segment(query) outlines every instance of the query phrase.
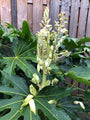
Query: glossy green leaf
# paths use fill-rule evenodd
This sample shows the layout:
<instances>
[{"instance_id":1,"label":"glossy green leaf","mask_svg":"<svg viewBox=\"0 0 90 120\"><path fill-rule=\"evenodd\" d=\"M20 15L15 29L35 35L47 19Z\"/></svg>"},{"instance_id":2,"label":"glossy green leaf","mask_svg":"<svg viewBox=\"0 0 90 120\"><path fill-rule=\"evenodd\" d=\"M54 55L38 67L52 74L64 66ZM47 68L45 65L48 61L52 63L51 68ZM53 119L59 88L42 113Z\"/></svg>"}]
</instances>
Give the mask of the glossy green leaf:
<instances>
[{"instance_id":1,"label":"glossy green leaf","mask_svg":"<svg viewBox=\"0 0 90 120\"><path fill-rule=\"evenodd\" d=\"M90 90L88 90L84 92L84 95L87 100L90 101Z\"/></svg>"},{"instance_id":2,"label":"glossy green leaf","mask_svg":"<svg viewBox=\"0 0 90 120\"><path fill-rule=\"evenodd\" d=\"M44 99L45 98L47 98L48 100L55 99L53 100L58 100L59 98L59 100L65 97L66 96L70 95L73 90L74 89L68 88L66 88L54 86L48 86L44 88L43 88L37 96L37 97L41 98L40 97Z\"/></svg>"},{"instance_id":3,"label":"glossy green leaf","mask_svg":"<svg viewBox=\"0 0 90 120\"><path fill-rule=\"evenodd\" d=\"M90 86L90 80L89 82L90 78L90 60L87 61L87 66L83 65L79 67L74 67L68 70L66 74L65 72L65 75L72 79L87 85Z\"/></svg>"},{"instance_id":4,"label":"glossy green leaf","mask_svg":"<svg viewBox=\"0 0 90 120\"><path fill-rule=\"evenodd\" d=\"M87 72L86 71L83 71L84 68L83 67L79 67L74 69L70 69L70 71L69 72L65 73L66 76L78 82L80 82L84 84L90 86L90 81L88 79L90 79L89 71L90 72L88 68L88 71ZM88 73L87 72L88 72ZM80 74L81 73L81 74ZM86 73L86 74L85 73ZM86 76L87 75L87 76Z\"/></svg>"},{"instance_id":5,"label":"glossy green leaf","mask_svg":"<svg viewBox=\"0 0 90 120\"><path fill-rule=\"evenodd\" d=\"M65 110L66 113L70 116L72 120L81 120L77 114L76 111L79 112L84 112L80 106L81 105L78 105L74 104L74 101L79 100L75 97L73 97L69 96L64 98L58 102L58 107L59 107Z\"/></svg>"},{"instance_id":6,"label":"glossy green leaf","mask_svg":"<svg viewBox=\"0 0 90 120\"><path fill-rule=\"evenodd\" d=\"M32 42L33 41L31 32L30 31L29 26L27 22L27 21L24 20L22 26L22 30L23 40L25 40L29 42Z\"/></svg>"},{"instance_id":7,"label":"glossy green leaf","mask_svg":"<svg viewBox=\"0 0 90 120\"><path fill-rule=\"evenodd\" d=\"M47 100L42 98L37 98L39 99L35 99L36 107L44 112L44 115L48 117L49 119L50 120L71 120L67 113L62 109L61 110L57 110L59 109L53 105L50 105Z\"/></svg>"},{"instance_id":8,"label":"glossy green leaf","mask_svg":"<svg viewBox=\"0 0 90 120\"><path fill-rule=\"evenodd\" d=\"M46 87L45 89L45 93L44 93L44 89L42 90L44 95L45 96L42 96L41 92L35 97L34 98L35 103L36 107L36 115L32 112L31 111L29 105L28 105L22 109L22 111L20 110L21 106L22 105L24 100L27 96L29 94L27 86L24 79L16 76L12 76L7 74L4 72L2 74L13 86L9 87L11 86L1 85L0 88L0 93L7 94L5 95L9 95L11 96L8 100L7 98L3 99L0 100L0 112L7 110L5 109L10 109L10 111L8 111L8 113L3 114L0 119L1 120L16 120L22 116L24 117L24 120L41 120L38 114L38 110L41 110L44 114L48 118L51 120L60 120L58 119L63 120L63 119L66 120L71 120L67 113L62 109L59 109L55 106L48 103L48 97L49 99L50 95L52 96L51 99L52 99L56 98L54 99L59 99L60 95L60 94L57 93L60 92L61 89L55 88L51 90L54 91L49 93L51 94L47 95L46 96L46 91L47 91L52 88L54 87ZM61 93L61 97L60 99L64 97L65 95L63 94L70 95L71 91L65 93L64 87ZM53 96L53 92L55 91L55 89L57 89L56 91L56 95L55 96L55 92ZM57 97L58 95L58 98Z\"/></svg>"},{"instance_id":9,"label":"glossy green leaf","mask_svg":"<svg viewBox=\"0 0 90 120\"><path fill-rule=\"evenodd\" d=\"M34 52L36 49L36 41L29 44L27 44L27 42L15 40L13 43L12 50L11 48L12 52L11 56L2 57L4 58L2 59L1 59L3 64L7 64L6 65L4 69L4 71L10 74L15 74L15 70L16 66L17 66L24 71L27 76L31 78L32 78L33 74L33 73L37 72L35 67L30 63L31 62L26 60L30 60L35 62L36 61L36 57Z\"/></svg>"},{"instance_id":10,"label":"glossy green leaf","mask_svg":"<svg viewBox=\"0 0 90 120\"><path fill-rule=\"evenodd\" d=\"M79 46L87 42L90 42L90 37L85 37L81 38L78 42L78 44Z\"/></svg>"},{"instance_id":11,"label":"glossy green leaf","mask_svg":"<svg viewBox=\"0 0 90 120\"><path fill-rule=\"evenodd\" d=\"M77 40L79 39L75 38L67 37L68 38L64 39L63 44L66 48L68 50L70 50L78 47Z\"/></svg>"},{"instance_id":12,"label":"glossy green leaf","mask_svg":"<svg viewBox=\"0 0 90 120\"><path fill-rule=\"evenodd\" d=\"M7 80L8 81L14 86L12 87L4 85L0 86L0 93L2 93L6 95L10 95L11 97L8 99L0 99L0 112L7 110L5 109L10 109L10 111L1 116L0 120L16 120L20 117L23 116L24 118L24 120L40 120L39 116L37 115L39 114L35 115L33 114L35 113L32 113L29 107L29 105L26 107L22 109L22 111L20 110L21 106L22 105L24 100L27 96L29 93L28 88L24 79L17 76L12 76L7 74L3 72L2 75L3 73L3 75Z\"/></svg>"}]
</instances>

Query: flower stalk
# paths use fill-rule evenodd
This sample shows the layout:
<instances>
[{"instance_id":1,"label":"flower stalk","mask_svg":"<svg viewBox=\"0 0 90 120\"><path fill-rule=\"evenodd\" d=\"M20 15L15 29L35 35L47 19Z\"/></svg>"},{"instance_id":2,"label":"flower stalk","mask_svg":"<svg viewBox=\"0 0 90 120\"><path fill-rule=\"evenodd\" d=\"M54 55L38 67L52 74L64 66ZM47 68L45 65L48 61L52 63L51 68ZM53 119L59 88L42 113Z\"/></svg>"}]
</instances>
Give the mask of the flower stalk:
<instances>
[{"instance_id":1,"label":"flower stalk","mask_svg":"<svg viewBox=\"0 0 90 120\"><path fill-rule=\"evenodd\" d=\"M61 53L60 55L58 50L62 42L67 36L68 31L67 30L65 27L65 26L67 22L67 20L65 16L65 13L63 13L59 14L59 20L57 21L55 21L55 30L52 30L52 25L50 25L49 13L49 9L46 7L44 14L44 16L42 20L41 21L40 25L42 28L37 34L38 39L37 46L37 59L38 63L37 68L38 72L42 72L41 71L43 72L43 77L41 85L42 86L41 88L45 87L46 85L47 87L47 82L46 77L48 73L49 73L51 69L50 67L51 63L52 63L54 62L55 63L59 58L61 54L61 56L68 55L69 55L67 51L62 52L62 55ZM61 38L60 36L61 34Z\"/></svg>"}]
</instances>

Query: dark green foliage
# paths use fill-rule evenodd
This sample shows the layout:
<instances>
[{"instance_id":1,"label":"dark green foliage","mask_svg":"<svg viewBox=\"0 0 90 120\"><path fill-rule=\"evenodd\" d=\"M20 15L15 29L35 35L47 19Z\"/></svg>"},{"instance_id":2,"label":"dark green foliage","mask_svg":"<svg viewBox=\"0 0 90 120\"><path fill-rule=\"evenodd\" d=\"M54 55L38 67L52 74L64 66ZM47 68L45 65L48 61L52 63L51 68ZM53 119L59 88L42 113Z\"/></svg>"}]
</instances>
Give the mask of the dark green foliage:
<instances>
[{"instance_id":1,"label":"dark green foliage","mask_svg":"<svg viewBox=\"0 0 90 120\"><path fill-rule=\"evenodd\" d=\"M72 97L71 95L72 91L76 90L76 88L60 87L56 85L52 86L52 85L44 87L42 90L38 91L38 86L29 81L33 78L33 74L36 73L39 75L41 81L42 77L42 71L41 74L38 73L36 68L37 64L36 58L37 46L37 40L36 36L31 33L27 22L23 20L22 29L20 30L16 29L16 28L8 23L5 23L5 24L7 28L6 30L3 26L0 26L0 120L81 120L78 116L76 112L83 112L85 111L83 110L82 110L80 105L75 105L74 102L75 100L84 102L86 111L84 112L88 112L90 107L88 106L87 101L90 101L90 92L89 90L85 91L83 97L76 96ZM70 56L61 58L56 64L52 63L50 67L51 67L52 70L50 72L47 76L47 80L51 81L56 77L60 82L65 83L65 79L64 77L65 75L75 80L90 86L90 77L89 73L90 69L90 65L89 56L88 58L85 56L85 52L89 55L88 51L89 53L90 46L89 46L83 43L88 42L90 42L90 37L83 38L79 41L75 39L68 37L63 42L60 48L59 49L60 51L68 49L70 53L71 52ZM29 87L31 83L32 83L38 92L36 96L32 97L35 102L36 108L36 115L32 112L30 106L29 108L29 104L21 109L21 107L25 99L30 93ZM55 100L55 104L49 104L50 99L51 100ZM20 72L22 73L17 73Z\"/></svg>"}]
</instances>

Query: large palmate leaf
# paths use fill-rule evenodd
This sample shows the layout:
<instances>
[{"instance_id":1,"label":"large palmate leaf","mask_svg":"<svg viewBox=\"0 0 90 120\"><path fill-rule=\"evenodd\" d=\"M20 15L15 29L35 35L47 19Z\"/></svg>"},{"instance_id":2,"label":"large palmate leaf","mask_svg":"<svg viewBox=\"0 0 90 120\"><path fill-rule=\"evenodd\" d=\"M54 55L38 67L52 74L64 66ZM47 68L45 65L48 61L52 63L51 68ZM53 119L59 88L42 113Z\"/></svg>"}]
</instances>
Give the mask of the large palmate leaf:
<instances>
[{"instance_id":1,"label":"large palmate leaf","mask_svg":"<svg viewBox=\"0 0 90 120\"><path fill-rule=\"evenodd\" d=\"M28 88L26 84L24 79L16 76L12 76L5 73L3 73L3 75L11 84L12 86L13 84L13 87L7 86L4 85L0 86L0 93L4 93L3 94L11 96L9 99L5 98L7 99L3 98L5 99L0 99L0 112L1 116L0 120L18 120L18 117L19 119L22 115L24 118L24 120L39 120L38 113L35 117L34 113L32 113L29 107L30 106L25 107L22 112L20 111L21 105L22 105L24 100L27 96L29 93ZM8 111L5 112L5 110L6 110ZM3 112L4 111L4 114Z\"/></svg>"},{"instance_id":2,"label":"large palmate leaf","mask_svg":"<svg viewBox=\"0 0 90 120\"><path fill-rule=\"evenodd\" d=\"M70 116L72 120L81 120L79 117L76 112L84 112L84 110L80 107L82 106L74 104L74 101L79 101L79 98L77 97L78 98L69 96L64 98L58 102L58 107L59 107L65 110L66 113Z\"/></svg>"},{"instance_id":3,"label":"large palmate leaf","mask_svg":"<svg viewBox=\"0 0 90 120\"><path fill-rule=\"evenodd\" d=\"M43 88L37 96L38 99L38 97L41 98L39 97L43 98L47 98L48 100L55 99L53 100L58 100L59 98L59 100L65 97L66 96L70 95L70 93L74 90L70 88L66 88L54 86L48 86L44 88Z\"/></svg>"},{"instance_id":4,"label":"large palmate leaf","mask_svg":"<svg viewBox=\"0 0 90 120\"><path fill-rule=\"evenodd\" d=\"M27 76L32 78L34 72L36 72L36 70L34 66L30 63L31 62L26 60L29 60L36 61L36 58L34 53L33 52L35 51L36 47L36 42L33 42L27 45L28 44L22 41L18 41L18 40L14 42L12 48L13 54L11 56L3 57L3 59L1 60L3 64L7 64L6 65L4 69L4 71L10 74L15 74L15 71L16 65L24 71Z\"/></svg>"},{"instance_id":5,"label":"large palmate leaf","mask_svg":"<svg viewBox=\"0 0 90 120\"><path fill-rule=\"evenodd\" d=\"M48 101L44 98L45 99L41 98L37 98L39 99L35 99L35 103L37 108L43 111L44 115L48 117L49 120L71 120L67 113L62 109L59 111L59 110L56 106L48 104Z\"/></svg>"},{"instance_id":6,"label":"large palmate leaf","mask_svg":"<svg viewBox=\"0 0 90 120\"><path fill-rule=\"evenodd\" d=\"M50 120L71 120L67 113L66 113L64 109L61 108L59 109L54 105L49 104L48 101L48 100L53 99L53 100L65 98L63 97L70 95L71 91L73 90L68 89L67 91L66 88L55 87L49 86L41 90L37 96L33 98L35 102L36 108L36 115L32 112L29 106L30 105L28 105L21 110L23 111L20 111L21 105L22 105L24 100L27 96L29 94L27 86L24 79L17 76L12 76L5 73L3 73L3 75L10 83L11 81L11 86L7 86L3 85L0 86L0 93L4 93L2 94L7 95L11 96L7 99L0 99L0 113L1 117L0 120L21 120L20 118L22 118L22 120L40 120L42 119L39 116L38 111L41 110L46 117ZM1 113L6 110L7 111L3 114ZM49 90L51 89L53 90ZM56 89L56 93L55 91ZM44 92L45 90L45 94ZM51 99L50 97L51 95ZM48 93L49 91L49 94Z\"/></svg>"},{"instance_id":7,"label":"large palmate leaf","mask_svg":"<svg viewBox=\"0 0 90 120\"><path fill-rule=\"evenodd\" d=\"M8 23L6 23L7 28L8 28L7 32L8 32L10 38L12 34L12 38L13 38L12 44L5 44L7 45L2 44L1 48L0 46L0 51L3 57L3 59L0 59L0 61L4 66L5 64L4 71L10 74L15 74L15 70L16 66L17 66L24 71L27 76L31 78L32 78L33 74L33 73L37 72L35 68L30 62L31 61L36 62L36 50L37 42L35 38L31 33L29 29L28 23L25 21L23 21L22 28L21 32L14 27ZM5 40L8 41L7 38L7 35L5 30L1 29L3 32L3 34L2 38L4 39L3 37L5 37L6 38Z\"/></svg>"},{"instance_id":8,"label":"large palmate leaf","mask_svg":"<svg viewBox=\"0 0 90 120\"><path fill-rule=\"evenodd\" d=\"M65 75L72 79L85 84L89 86L90 86L90 80L89 82L90 78L90 61L88 61L87 64L87 66L74 67L70 69L69 70L66 74L65 72Z\"/></svg>"}]
</instances>

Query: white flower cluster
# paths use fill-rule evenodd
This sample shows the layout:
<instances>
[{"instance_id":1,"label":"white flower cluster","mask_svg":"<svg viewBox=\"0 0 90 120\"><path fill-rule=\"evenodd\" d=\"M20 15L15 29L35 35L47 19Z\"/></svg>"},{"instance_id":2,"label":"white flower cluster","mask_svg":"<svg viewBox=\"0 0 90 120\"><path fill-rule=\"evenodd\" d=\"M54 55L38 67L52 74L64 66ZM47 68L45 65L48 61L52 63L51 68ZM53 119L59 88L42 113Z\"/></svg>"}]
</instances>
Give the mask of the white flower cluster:
<instances>
[{"instance_id":1,"label":"white flower cluster","mask_svg":"<svg viewBox=\"0 0 90 120\"><path fill-rule=\"evenodd\" d=\"M56 62L61 54L62 56L67 55L65 56L69 55L68 51L65 51L60 54L60 52L58 55L58 50L62 42L68 35L68 31L65 27L65 26L67 23L67 17L66 19L65 14L64 12L59 14L59 20L57 21L55 21L55 30L52 30L52 25L48 24L50 23L49 14L49 9L46 7L44 14L44 16L42 20L41 21L40 25L42 28L37 34L38 39L37 48L37 59L38 63L37 67L38 73L39 71L44 69L45 74L47 74L50 70L50 66L51 62Z\"/></svg>"}]
</instances>

